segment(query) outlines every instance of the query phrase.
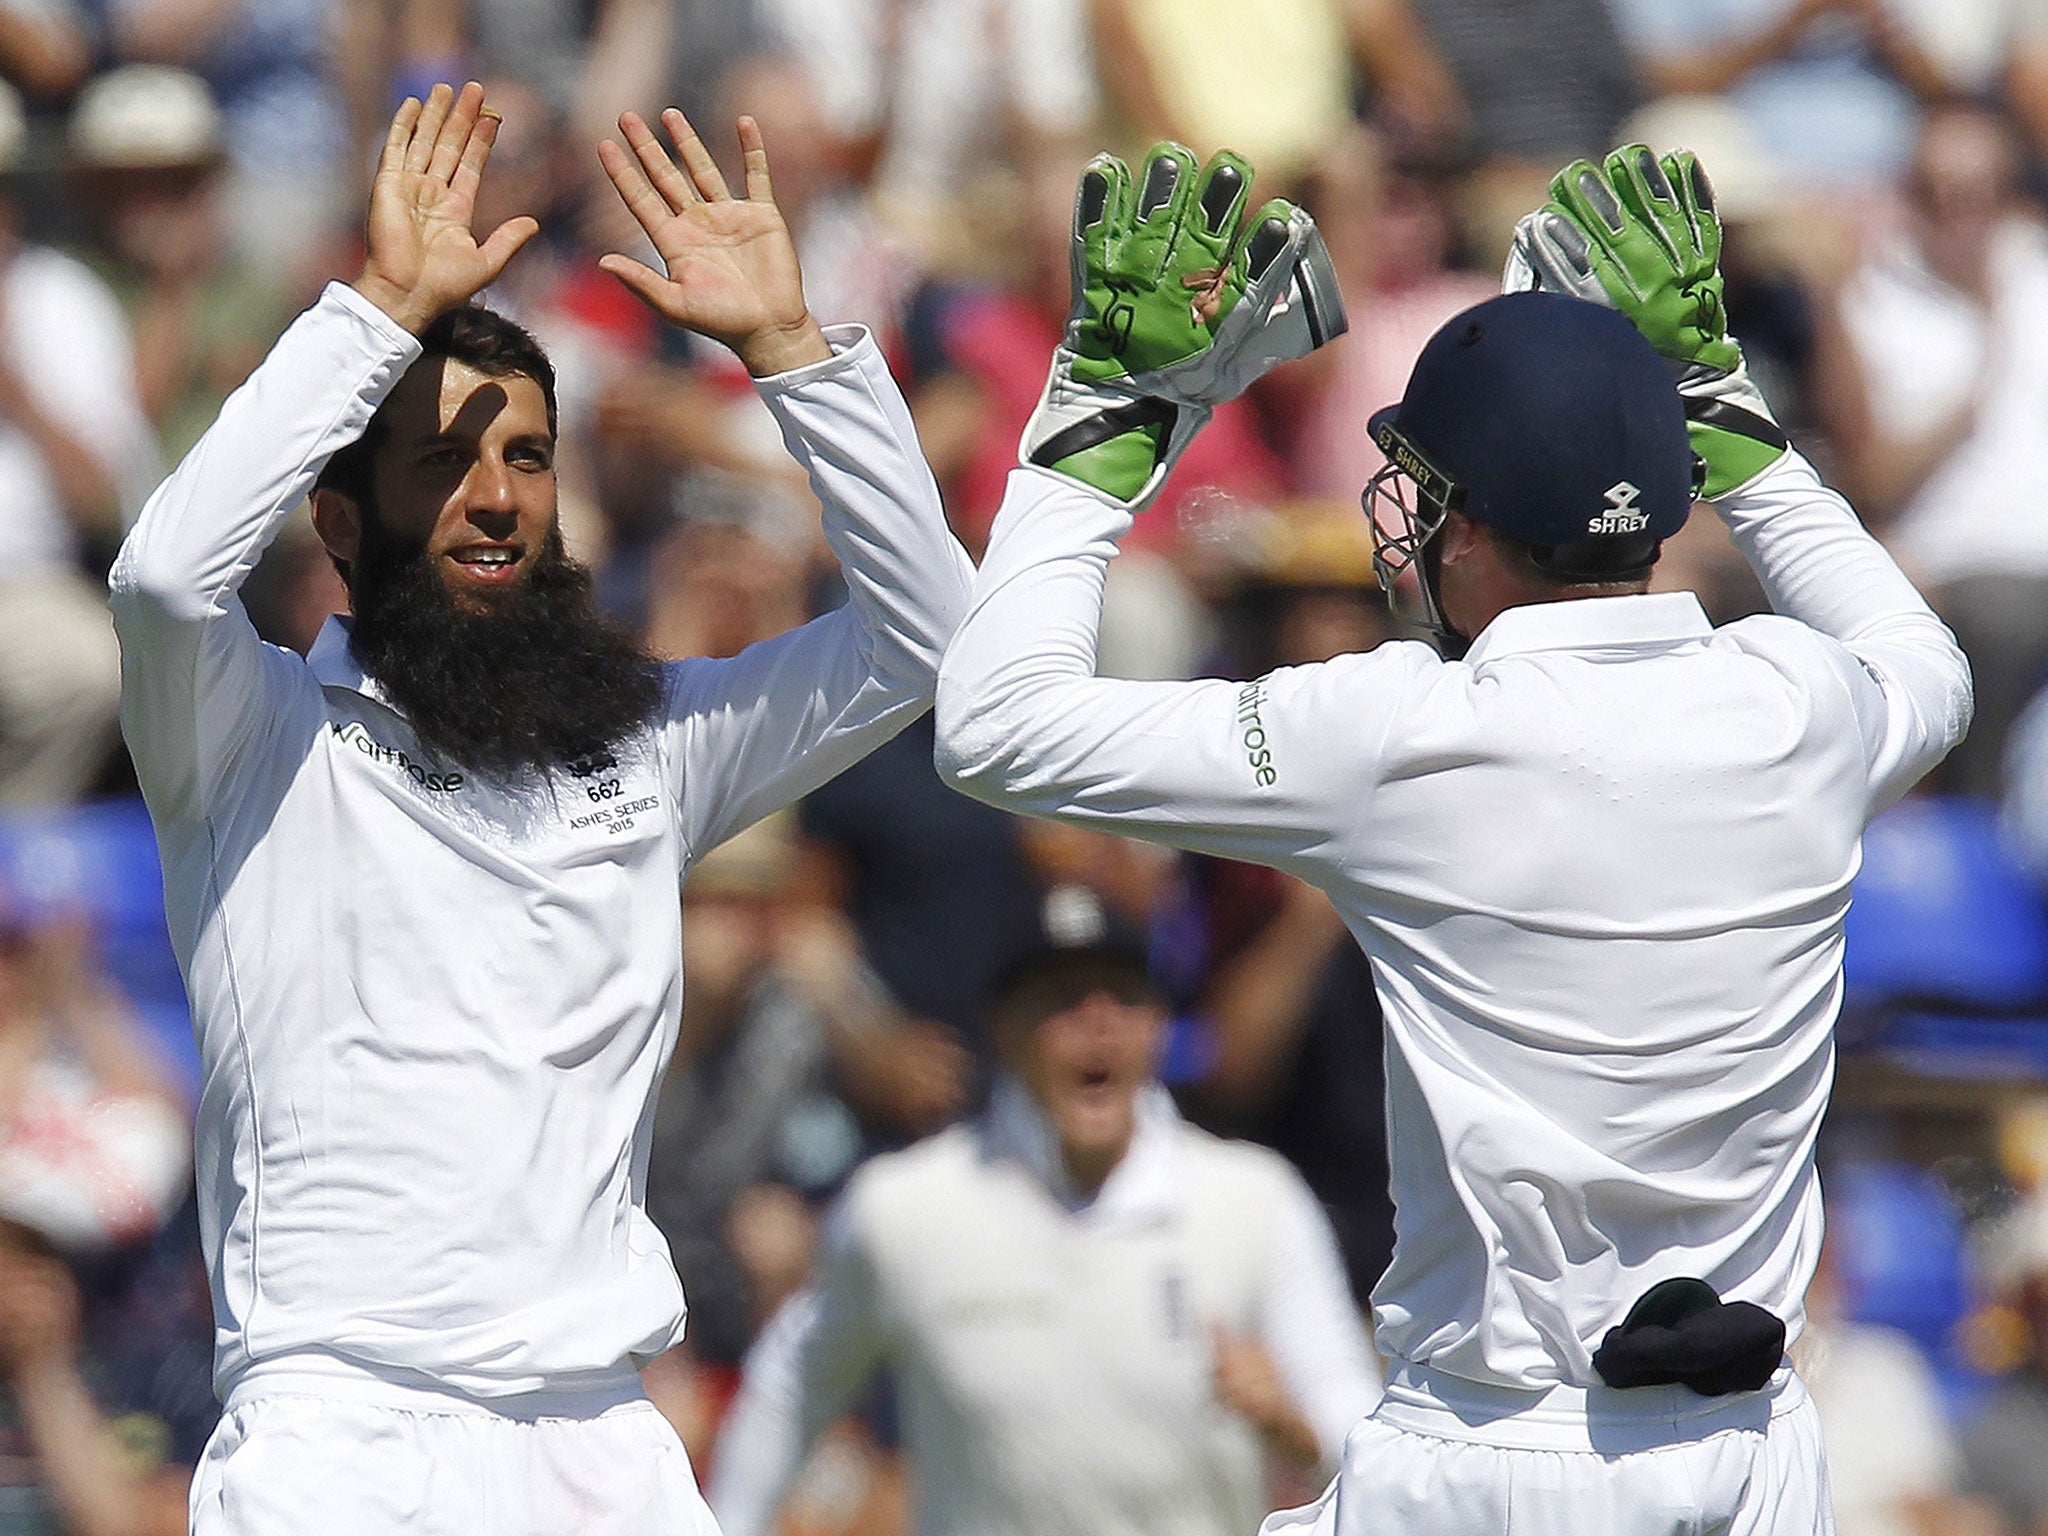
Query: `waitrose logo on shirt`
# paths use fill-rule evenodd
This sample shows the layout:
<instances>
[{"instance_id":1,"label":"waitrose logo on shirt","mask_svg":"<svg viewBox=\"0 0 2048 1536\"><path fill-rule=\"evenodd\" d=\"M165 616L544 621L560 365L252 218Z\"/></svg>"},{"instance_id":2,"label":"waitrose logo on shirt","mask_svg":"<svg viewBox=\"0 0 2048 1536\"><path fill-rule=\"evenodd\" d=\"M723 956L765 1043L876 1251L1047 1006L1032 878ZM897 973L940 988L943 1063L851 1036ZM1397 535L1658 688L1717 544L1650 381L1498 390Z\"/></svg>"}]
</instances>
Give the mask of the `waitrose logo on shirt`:
<instances>
[{"instance_id":1,"label":"waitrose logo on shirt","mask_svg":"<svg viewBox=\"0 0 2048 1536\"><path fill-rule=\"evenodd\" d=\"M360 722L331 722L331 728L341 741L354 747L372 760L391 764L403 772L421 787L434 792L454 792L464 788L465 776L458 772L436 772L414 762L404 751L377 742Z\"/></svg>"}]
</instances>

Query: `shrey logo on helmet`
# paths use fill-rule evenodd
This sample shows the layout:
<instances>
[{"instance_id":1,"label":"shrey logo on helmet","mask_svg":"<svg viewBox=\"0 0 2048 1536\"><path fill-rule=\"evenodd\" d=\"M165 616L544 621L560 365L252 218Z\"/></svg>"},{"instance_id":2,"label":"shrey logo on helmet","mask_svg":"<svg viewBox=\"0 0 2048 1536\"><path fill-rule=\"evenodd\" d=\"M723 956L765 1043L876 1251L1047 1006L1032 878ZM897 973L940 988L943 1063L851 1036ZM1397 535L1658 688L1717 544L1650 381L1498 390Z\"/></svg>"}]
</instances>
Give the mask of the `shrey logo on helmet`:
<instances>
[{"instance_id":1,"label":"shrey logo on helmet","mask_svg":"<svg viewBox=\"0 0 2048 1536\"><path fill-rule=\"evenodd\" d=\"M1648 525L1648 513L1636 509L1636 502L1641 493L1636 485L1624 478L1602 493L1608 505L1608 512L1589 518L1587 529L1588 535L1624 534L1641 532Z\"/></svg>"}]
</instances>

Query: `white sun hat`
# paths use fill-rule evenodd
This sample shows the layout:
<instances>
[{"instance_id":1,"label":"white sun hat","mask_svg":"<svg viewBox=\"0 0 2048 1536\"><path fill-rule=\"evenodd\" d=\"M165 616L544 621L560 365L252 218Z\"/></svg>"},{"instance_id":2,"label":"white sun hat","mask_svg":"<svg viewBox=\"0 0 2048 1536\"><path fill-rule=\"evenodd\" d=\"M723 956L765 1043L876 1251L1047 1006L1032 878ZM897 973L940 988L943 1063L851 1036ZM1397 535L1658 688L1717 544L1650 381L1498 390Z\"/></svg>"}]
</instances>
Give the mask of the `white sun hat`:
<instances>
[{"instance_id":1,"label":"white sun hat","mask_svg":"<svg viewBox=\"0 0 2048 1536\"><path fill-rule=\"evenodd\" d=\"M86 166L109 169L153 169L207 164L220 157L224 145L221 115L205 82L187 71L159 65L129 65L97 78L81 93L70 121L68 137L72 159Z\"/></svg>"}]
</instances>

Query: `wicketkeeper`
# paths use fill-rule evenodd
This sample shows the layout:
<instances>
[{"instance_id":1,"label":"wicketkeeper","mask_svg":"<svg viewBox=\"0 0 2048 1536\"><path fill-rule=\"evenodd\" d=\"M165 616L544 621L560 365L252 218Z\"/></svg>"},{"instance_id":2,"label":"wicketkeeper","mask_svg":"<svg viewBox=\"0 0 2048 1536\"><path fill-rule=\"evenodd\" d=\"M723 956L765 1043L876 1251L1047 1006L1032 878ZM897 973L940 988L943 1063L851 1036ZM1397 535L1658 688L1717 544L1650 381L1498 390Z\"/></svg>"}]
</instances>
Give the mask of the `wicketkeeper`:
<instances>
[{"instance_id":1,"label":"wicketkeeper","mask_svg":"<svg viewBox=\"0 0 2048 1536\"><path fill-rule=\"evenodd\" d=\"M1971 713L1968 670L1947 629L1773 423L1724 327L1713 198L1693 159L1632 148L1566 169L1515 244L1510 293L1453 318L1426 346L1402 401L1372 419L1391 466L1366 491L1388 585L1412 568L1437 646L1407 641L1242 683L1110 681L1092 676L1104 570L1135 513L1211 405L1342 325L1313 227L1300 211L1271 205L1239 236L1246 168L1159 148L1134 182L1114 160L1091 165L1077 199L1074 313L938 687L937 762L951 784L990 803L1281 869L1326 891L1372 962L1385 1014L1396 1253L1372 1298L1389 1393L1349 1439L1342 1471L1321 1501L1266 1525L1355 1536L1812 1535L1833 1526L1813 1405L1783 1357L1820 1244L1814 1145L1831 1084L1845 912L1862 829L1957 742ZM1712 501L1777 611L1715 629L1691 593L1647 590L1660 549L1700 493Z\"/></svg>"}]
</instances>

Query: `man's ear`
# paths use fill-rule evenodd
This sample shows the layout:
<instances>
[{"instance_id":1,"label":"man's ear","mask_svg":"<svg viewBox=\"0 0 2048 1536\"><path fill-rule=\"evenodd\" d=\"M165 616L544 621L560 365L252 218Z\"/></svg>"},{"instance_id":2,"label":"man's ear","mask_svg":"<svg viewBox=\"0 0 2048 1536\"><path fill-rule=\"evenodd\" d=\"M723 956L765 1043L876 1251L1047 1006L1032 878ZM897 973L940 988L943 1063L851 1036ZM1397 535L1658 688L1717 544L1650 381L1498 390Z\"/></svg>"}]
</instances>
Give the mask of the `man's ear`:
<instances>
[{"instance_id":1,"label":"man's ear","mask_svg":"<svg viewBox=\"0 0 2048 1536\"><path fill-rule=\"evenodd\" d=\"M351 564L358 558L361 543L362 517L358 503L352 498L329 487L314 490L312 501L312 516L316 533L330 555L338 561Z\"/></svg>"},{"instance_id":2,"label":"man's ear","mask_svg":"<svg viewBox=\"0 0 2048 1536\"><path fill-rule=\"evenodd\" d=\"M1485 537L1480 524L1457 512L1448 512L1442 529L1437 537L1439 562L1443 564L1456 564L1470 557Z\"/></svg>"}]
</instances>

